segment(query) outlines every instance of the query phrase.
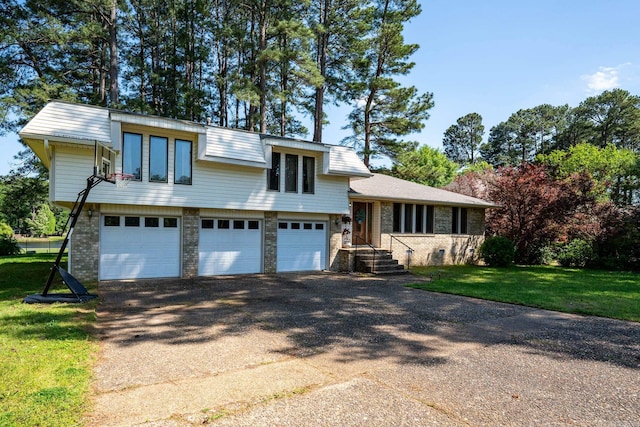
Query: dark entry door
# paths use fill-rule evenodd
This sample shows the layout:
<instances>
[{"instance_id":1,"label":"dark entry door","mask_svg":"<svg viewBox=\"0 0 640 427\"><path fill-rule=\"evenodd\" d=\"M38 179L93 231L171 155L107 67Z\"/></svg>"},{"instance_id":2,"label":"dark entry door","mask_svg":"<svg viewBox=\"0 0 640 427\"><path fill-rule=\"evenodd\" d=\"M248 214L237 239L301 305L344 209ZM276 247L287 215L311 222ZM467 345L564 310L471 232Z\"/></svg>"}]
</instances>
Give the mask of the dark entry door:
<instances>
[{"instance_id":1,"label":"dark entry door","mask_svg":"<svg viewBox=\"0 0 640 427\"><path fill-rule=\"evenodd\" d=\"M352 223L353 233L352 244L354 245L371 244L372 240L372 220L373 204L366 202L353 202L353 214Z\"/></svg>"}]
</instances>

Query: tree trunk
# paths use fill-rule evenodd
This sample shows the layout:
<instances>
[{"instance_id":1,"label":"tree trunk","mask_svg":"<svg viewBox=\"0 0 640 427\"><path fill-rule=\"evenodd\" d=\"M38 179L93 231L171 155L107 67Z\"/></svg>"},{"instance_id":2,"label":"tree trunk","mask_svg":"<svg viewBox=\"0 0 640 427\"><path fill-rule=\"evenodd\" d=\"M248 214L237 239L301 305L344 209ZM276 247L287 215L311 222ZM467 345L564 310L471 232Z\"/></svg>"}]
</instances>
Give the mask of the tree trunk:
<instances>
[{"instance_id":1,"label":"tree trunk","mask_svg":"<svg viewBox=\"0 0 640 427\"><path fill-rule=\"evenodd\" d=\"M266 81L267 61L263 54L267 48L267 42L268 0L262 0L259 18L259 44L258 48L259 86L259 103L260 125L259 129L261 133L266 133L267 130L266 125L266 98L267 88Z\"/></svg>"},{"instance_id":2,"label":"tree trunk","mask_svg":"<svg viewBox=\"0 0 640 427\"><path fill-rule=\"evenodd\" d=\"M110 81L110 105L115 106L119 105L118 64L117 27L117 0L111 0L111 6L109 28L109 35L110 39L109 43L110 55L109 77Z\"/></svg>"},{"instance_id":3,"label":"tree trunk","mask_svg":"<svg viewBox=\"0 0 640 427\"><path fill-rule=\"evenodd\" d=\"M322 77L326 79L328 35L328 12L331 5L331 0L324 0L324 3L320 19L320 23L323 28L323 32L317 35L317 63ZM323 109L324 103L325 83L315 89L314 122L314 130L313 141L322 143L323 121L324 116Z\"/></svg>"}]
</instances>

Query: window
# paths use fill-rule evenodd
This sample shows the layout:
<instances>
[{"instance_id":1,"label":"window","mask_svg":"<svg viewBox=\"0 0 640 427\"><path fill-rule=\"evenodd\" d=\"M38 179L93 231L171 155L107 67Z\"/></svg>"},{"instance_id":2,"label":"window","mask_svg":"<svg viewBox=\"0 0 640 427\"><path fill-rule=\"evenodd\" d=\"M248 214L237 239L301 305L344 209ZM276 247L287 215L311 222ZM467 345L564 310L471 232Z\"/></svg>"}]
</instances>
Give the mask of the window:
<instances>
[{"instance_id":1,"label":"window","mask_svg":"<svg viewBox=\"0 0 640 427\"><path fill-rule=\"evenodd\" d=\"M467 208L460 208L460 233L463 234L467 234L468 230L467 229Z\"/></svg>"},{"instance_id":2,"label":"window","mask_svg":"<svg viewBox=\"0 0 640 427\"><path fill-rule=\"evenodd\" d=\"M175 184L192 184L192 166L191 162L192 158L192 142L190 141L175 139L175 157L174 180Z\"/></svg>"},{"instance_id":3,"label":"window","mask_svg":"<svg viewBox=\"0 0 640 427\"><path fill-rule=\"evenodd\" d=\"M424 232L423 228L424 220L424 205L416 205L415 208L415 221L414 232L417 233L422 233Z\"/></svg>"},{"instance_id":4,"label":"window","mask_svg":"<svg viewBox=\"0 0 640 427\"><path fill-rule=\"evenodd\" d=\"M157 217L145 217L145 227L150 228L154 228L159 227L159 218Z\"/></svg>"},{"instance_id":5,"label":"window","mask_svg":"<svg viewBox=\"0 0 640 427\"><path fill-rule=\"evenodd\" d=\"M401 232L401 220L402 204L400 203L394 203L393 206L393 232Z\"/></svg>"},{"instance_id":6,"label":"window","mask_svg":"<svg viewBox=\"0 0 640 427\"><path fill-rule=\"evenodd\" d=\"M123 161L122 172L124 173L133 175L132 180L140 181L142 172L142 134L127 133L125 132L123 136L122 163Z\"/></svg>"},{"instance_id":7,"label":"window","mask_svg":"<svg viewBox=\"0 0 640 427\"><path fill-rule=\"evenodd\" d=\"M140 217L132 217L126 216L125 219L125 227L139 227L140 225Z\"/></svg>"},{"instance_id":8,"label":"window","mask_svg":"<svg viewBox=\"0 0 640 427\"><path fill-rule=\"evenodd\" d=\"M412 233L413 231L413 209L414 205L412 204L405 204L404 207L404 232L407 233Z\"/></svg>"},{"instance_id":9,"label":"window","mask_svg":"<svg viewBox=\"0 0 640 427\"><path fill-rule=\"evenodd\" d=\"M452 207L452 234L467 234L467 208Z\"/></svg>"},{"instance_id":10,"label":"window","mask_svg":"<svg viewBox=\"0 0 640 427\"><path fill-rule=\"evenodd\" d=\"M393 232L400 233L434 233L434 205L409 204L393 203Z\"/></svg>"},{"instance_id":11,"label":"window","mask_svg":"<svg viewBox=\"0 0 640 427\"><path fill-rule=\"evenodd\" d=\"M278 224L278 228L281 229L288 229L288 223L284 222L281 222Z\"/></svg>"},{"instance_id":12,"label":"window","mask_svg":"<svg viewBox=\"0 0 640 427\"><path fill-rule=\"evenodd\" d=\"M149 182L168 182L167 168L168 156L167 152L168 148L168 142L167 138L154 136L151 135L149 145Z\"/></svg>"},{"instance_id":13,"label":"window","mask_svg":"<svg viewBox=\"0 0 640 427\"><path fill-rule=\"evenodd\" d=\"M201 222L201 228L204 229L213 229L214 227L214 220L212 219L202 219Z\"/></svg>"},{"instance_id":14,"label":"window","mask_svg":"<svg viewBox=\"0 0 640 427\"><path fill-rule=\"evenodd\" d=\"M313 228L313 224L309 223L304 223L304 229L307 230L312 230Z\"/></svg>"},{"instance_id":15,"label":"window","mask_svg":"<svg viewBox=\"0 0 640 427\"><path fill-rule=\"evenodd\" d=\"M108 227L115 226L120 226L120 217L118 216L105 216L104 219L104 225Z\"/></svg>"},{"instance_id":16,"label":"window","mask_svg":"<svg viewBox=\"0 0 640 427\"><path fill-rule=\"evenodd\" d=\"M228 220L218 220L218 229L229 229L230 227L230 221Z\"/></svg>"},{"instance_id":17,"label":"window","mask_svg":"<svg viewBox=\"0 0 640 427\"><path fill-rule=\"evenodd\" d=\"M255 230L259 229L259 221L255 220L252 220L248 221L248 229L252 229Z\"/></svg>"},{"instance_id":18,"label":"window","mask_svg":"<svg viewBox=\"0 0 640 427\"><path fill-rule=\"evenodd\" d=\"M315 229L318 230L323 230L324 228L324 224L320 223L316 223L315 225Z\"/></svg>"},{"instance_id":19,"label":"window","mask_svg":"<svg viewBox=\"0 0 640 427\"><path fill-rule=\"evenodd\" d=\"M296 222L292 222L294 223L291 223L291 229L294 229L299 230L300 228L300 223Z\"/></svg>"},{"instance_id":20,"label":"window","mask_svg":"<svg viewBox=\"0 0 640 427\"><path fill-rule=\"evenodd\" d=\"M285 192L297 192L298 168L298 156L291 154L285 154Z\"/></svg>"},{"instance_id":21,"label":"window","mask_svg":"<svg viewBox=\"0 0 640 427\"><path fill-rule=\"evenodd\" d=\"M427 208L426 223L426 228L425 232L428 233L434 233L434 206L432 205L427 205L426 208Z\"/></svg>"},{"instance_id":22,"label":"window","mask_svg":"<svg viewBox=\"0 0 640 427\"><path fill-rule=\"evenodd\" d=\"M245 227L245 221L243 220L234 220L233 223L233 229L244 229Z\"/></svg>"},{"instance_id":23,"label":"window","mask_svg":"<svg viewBox=\"0 0 640 427\"><path fill-rule=\"evenodd\" d=\"M177 228L177 218L164 218L163 221L164 228Z\"/></svg>"},{"instance_id":24,"label":"window","mask_svg":"<svg viewBox=\"0 0 640 427\"><path fill-rule=\"evenodd\" d=\"M315 158L311 157L303 156L303 184L302 182L303 193L313 194L315 190Z\"/></svg>"},{"instance_id":25,"label":"window","mask_svg":"<svg viewBox=\"0 0 640 427\"><path fill-rule=\"evenodd\" d=\"M272 152L272 161L271 168L267 170L267 187L269 190L280 191L280 173L281 155L280 153Z\"/></svg>"}]
</instances>

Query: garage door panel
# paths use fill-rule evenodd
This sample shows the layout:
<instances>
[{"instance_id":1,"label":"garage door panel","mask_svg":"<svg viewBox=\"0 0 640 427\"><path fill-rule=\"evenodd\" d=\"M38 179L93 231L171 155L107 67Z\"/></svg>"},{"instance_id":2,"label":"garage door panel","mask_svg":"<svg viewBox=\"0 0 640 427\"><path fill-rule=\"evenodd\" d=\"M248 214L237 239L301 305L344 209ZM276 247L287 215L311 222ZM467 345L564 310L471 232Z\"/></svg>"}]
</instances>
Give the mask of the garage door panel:
<instances>
[{"instance_id":1,"label":"garage door panel","mask_svg":"<svg viewBox=\"0 0 640 427\"><path fill-rule=\"evenodd\" d=\"M298 221L279 221L278 225L277 256L277 271L283 272L292 271L316 271L326 269L326 256L327 240L326 227L325 223L320 222Z\"/></svg>"},{"instance_id":2,"label":"garage door panel","mask_svg":"<svg viewBox=\"0 0 640 427\"><path fill-rule=\"evenodd\" d=\"M199 254L199 275L205 276L216 275L239 274L259 273L262 269L262 231L260 222L253 220L231 220L203 219L200 225ZM202 228L205 223L214 228ZM242 229L232 228L236 225L244 227Z\"/></svg>"},{"instance_id":3,"label":"garage door panel","mask_svg":"<svg viewBox=\"0 0 640 427\"><path fill-rule=\"evenodd\" d=\"M180 227L163 227L163 218L159 218L159 226L146 227L144 217L140 217L138 226L125 226L125 216L109 215L112 223L120 223L116 225L106 225L106 215L101 218L99 276L101 280L147 278L174 277L180 277ZM172 223L177 223L176 219L172 216Z\"/></svg>"}]
</instances>

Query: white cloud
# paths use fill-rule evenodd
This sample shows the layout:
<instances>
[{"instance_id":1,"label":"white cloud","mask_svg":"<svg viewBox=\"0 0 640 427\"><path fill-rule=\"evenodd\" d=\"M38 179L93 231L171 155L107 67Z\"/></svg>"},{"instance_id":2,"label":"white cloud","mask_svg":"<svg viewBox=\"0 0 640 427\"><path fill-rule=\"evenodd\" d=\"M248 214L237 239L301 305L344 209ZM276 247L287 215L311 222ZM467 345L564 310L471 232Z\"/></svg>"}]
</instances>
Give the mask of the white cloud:
<instances>
[{"instance_id":1,"label":"white cloud","mask_svg":"<svg viewBox=\"0 0 640 427\"><path fill-rule=\"evenodd\" d=\"M587 92L594 94L599 93L605 90L608 90L620 87L620 71L626 66L632 65L630 63L626 63L613 67L605 67L601 66L598 71L592 74L582 76L582 80L586 81L587 85Z\"/></svg>"}]
</instances>

